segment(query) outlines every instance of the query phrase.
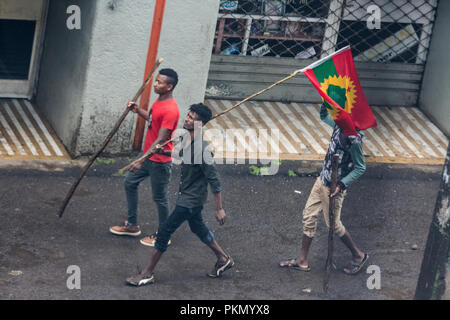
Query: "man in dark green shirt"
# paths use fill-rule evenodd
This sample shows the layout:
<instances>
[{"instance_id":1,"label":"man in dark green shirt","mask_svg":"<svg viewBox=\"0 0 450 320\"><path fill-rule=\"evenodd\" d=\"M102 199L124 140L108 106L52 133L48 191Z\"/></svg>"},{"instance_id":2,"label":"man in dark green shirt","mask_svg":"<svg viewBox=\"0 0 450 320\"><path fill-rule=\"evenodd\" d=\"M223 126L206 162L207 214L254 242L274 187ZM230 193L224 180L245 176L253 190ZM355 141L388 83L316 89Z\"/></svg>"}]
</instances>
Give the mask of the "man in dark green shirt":
<instances>
[{"instance_id":1,"label":"man in dark green shirt","mask_svg":"<svg viewBox=\"0 0 450 320\"><path fill-rule=\"evenodd\" d=\"M138 286L153 283L154 279L153 271L162 255L167 249L167 244L172 234L187 220L192 232L214 252L217 257L217 261L212 271L207 276L214 277L220 277L223 272L234 266L234 262L230 256L226 254L216 241L213 234L206 226L202 217L202 210L208 194L207 186L209 184L214 195L216 204L216 218L221 226L225 223L226 215L222 205L221 186L218 174L213 162L213 157L208 145L202 138L201 128L212 118L211 110L205 105L200 103L191 105L183 126L187 131L180 143L181 148L179 155L182 159L180 187L175 209L158 232L155 248L149 264L143 272L126 280L128 284ZM158 147L158 153L168 152Z\"/></svg>"}]
</instances>

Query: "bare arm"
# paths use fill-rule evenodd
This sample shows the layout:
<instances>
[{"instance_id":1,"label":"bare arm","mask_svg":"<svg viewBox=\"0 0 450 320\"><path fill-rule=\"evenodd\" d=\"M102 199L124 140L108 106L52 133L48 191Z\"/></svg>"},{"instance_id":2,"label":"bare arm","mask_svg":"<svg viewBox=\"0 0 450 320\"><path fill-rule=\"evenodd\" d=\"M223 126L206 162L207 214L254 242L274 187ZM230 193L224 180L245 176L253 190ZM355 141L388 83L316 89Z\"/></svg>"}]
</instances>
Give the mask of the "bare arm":
<instances>
[{"instance_id":1,"label":"bare arm","mask_svg":"<svg viewBox=\"0 0 450 320\"><path fill-rule=\"evenodd\" d=\"M172 131L168 129L161 127L158 133L158 136L154 142L151 146L145 153L143 157L140 158L143 160L137 161L129 168L130 171L135 173L141 168L143 163L147 157L151 154L157 153L158 150L160 150L159 145L160 145L165 142L170 135Z\"/></svg>"},{"instance_id":2,"label":"bare arm","mask_svg":"<svg viewBox=\"0 0 450 320\"><path fill-rule=\"evenodd\" d=\"M146 153L146 154L155 153L157 153L156 152L158 148L156 147L164 143L169 137L172 131L173 130L166 129L168 128L161 127L158 133L158 136L154 142Z\"/></svg>"},{"instance_id":3,"label":"bare arm","mask_svg":"<svg viewBox=\"0 0 450 320\"><path fill-rule=\"evenodd\" d=\"M139 108L138 107L136 103L137 102L132 101L128 102L128 103L127 107L131 109L132 112L137 114L143 118L147 121L149 120L150 111L147 111L143 109Z\"/></svg>"},{"instance_id":4,"label":"bare arm","mask_svg":"<svg viewBox=\"0 0 450 320\"><path fill-rule=\"evenodd\" d=\"M216 218L220 225L222 225L224 224L226 219L226 215L224 210L222 206L222 201L221 192L214 194L216 205Z\"/></svg>"}]
</instances>

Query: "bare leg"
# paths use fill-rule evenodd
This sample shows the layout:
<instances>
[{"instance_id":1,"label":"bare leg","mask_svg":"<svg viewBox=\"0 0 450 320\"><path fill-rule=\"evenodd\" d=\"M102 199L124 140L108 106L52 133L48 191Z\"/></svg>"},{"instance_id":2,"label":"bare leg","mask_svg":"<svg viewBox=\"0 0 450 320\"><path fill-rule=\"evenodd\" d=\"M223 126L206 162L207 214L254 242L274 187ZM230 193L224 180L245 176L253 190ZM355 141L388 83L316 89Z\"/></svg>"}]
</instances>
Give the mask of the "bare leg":
<instances>
[{"instance_id":1,"label":"bare leg","mask_svg":"<svg viewBox=\"0 0 450 320\"><path fill-rule=\"evenodd\" d=\"M216 255L219 262L225 262L227 261L229 257L223 250L216 241L217 240L213 240L212 242L208 244L208 247L210 247L214 253Z\"/></svg>"},{"instance_id":2,"label":"bare leg","mask_svg":"<svg viewBox=\"0 0 450 320\"><path fill-rule=\"evenodd\" d=\"M344 235L340 238L345 245L351 252L353 261L357 262L361 262L364 258L365 254L358 248L348 232L347 230ZM347 272L350 271L348 268L343 269Z\"/></svg>"},{"instance_id":3,"label":"bare leg","mask_svg":"<svg viewBox=\"0 0 450 320\"><path fill-rule=\"evenodd\" d=\"M148 265L141 274L145 274L149 275L153 274L154 269L159 261L163 253L156 249L154 249L152 255L151 259Z\"/></svg>"},{"instance_id":4,"label":"bare leg","mask_svg":"<svg viewBox=\"0 0 450 320\"><path fill-rule=\"evenodd\" d=\"M309 271L308 256L309 251L313 238L311 238L303 234L302 241L302 243L299 258L295 259L295 263L302 269L304 269ZM293 266L294 262L293 260L289 260L285 261L281 261L279 265L281 267L289 267Z\"/></svg>"},{"instance_id":5,"label":"bare leg","mask_svg":"<svg viewBox=\"0 0 450 320\"><path fill-rule=\"evenodd\" d=\"M231 268L234 266L234 262L232 258L226 254L216 241L217 240L213 240L211 243L207 244L209 248L210 247L217 257L217 261L213 269L208 275L209 276L213 278L215 278L220 277L222 273Z\"/></svg>"},{"instance_id":6,"label":"bare leg","mask_svg":"<svg viewBox=\"0 0 450 320\"><path fill-rule=\"evenodd\" d=\"M126 279L126 282L131 285L138 286L154 283L154 280L153 271L156 265L160 259L162 255L162 252L156 249L152 252L152 256L148 266L140 274L130 277Z\"/></svg>"},{"instance_id":7,"label":"bare leg","mask_svg":"<svg viewBox=\"0 0 450 320\"><path fill-rule=\"evenodd\" d=\"M297 258L297 262L300 267L307 268L308 266L308 255L309 251L313 238L311 238L305 235L303 235L302 240L302 245L299 257Z\"/></svg>"}]
</instances>

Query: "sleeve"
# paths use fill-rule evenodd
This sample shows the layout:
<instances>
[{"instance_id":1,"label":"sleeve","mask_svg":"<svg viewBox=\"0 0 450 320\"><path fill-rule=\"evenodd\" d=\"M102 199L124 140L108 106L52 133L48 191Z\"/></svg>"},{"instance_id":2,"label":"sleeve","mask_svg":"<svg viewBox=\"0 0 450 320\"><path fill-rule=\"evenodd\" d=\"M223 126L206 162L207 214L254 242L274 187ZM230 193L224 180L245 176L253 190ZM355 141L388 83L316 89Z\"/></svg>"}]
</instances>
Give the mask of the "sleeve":
<instances>
[{"instance_id":1,"label":"sleeve","mask_svg":"<svg viewBox=\"0 0 450 320\"><path fill-rule=\"evenodd\" d=\"M212 159L212 154L210 150L209 151L209 147L205 153L208 153L208 158L203 160L201 165L201 169L207 180L213 194L216 194L222 191L219 174L218 173L216 168L213 162L207 159Z\"/></svg>"},{"instance_id":2,"label":"sleeve","mask_svg":"<svg viewBox=\"0 0 450 320\"><path fill-rule=\"evenodd\" d=\"M178 122L179 118L179 113L173 110L170 110L163 115L161 123L161 127L165 128L172 131L173 130L177 127Z\"/></svg>"},{"instance_id":3,"label":"sleeve","mask_svg":"<svg viewBox=\"0 0 450 320\"><path fill-rule=\"evenodd\" d=\"M343 189L347 188L351 184L355 181L365 172L366 168L362 147L362 142L355 142L350 148L350 154L354 165L353 170L339 181L339 184L344 187Z\"/></svg>"},{"instance_id":4,"label":"sleeve","mask_svg":"<svg viewBox=\"0 0 450 320\"><path fill-rule=\"evenodd\" d=\"M320 110L320 119L324 122L332 127L336 126L335 125L335 123L331 116L327 110L325 103L323 103Z\"/></svg>"}]
</instances>

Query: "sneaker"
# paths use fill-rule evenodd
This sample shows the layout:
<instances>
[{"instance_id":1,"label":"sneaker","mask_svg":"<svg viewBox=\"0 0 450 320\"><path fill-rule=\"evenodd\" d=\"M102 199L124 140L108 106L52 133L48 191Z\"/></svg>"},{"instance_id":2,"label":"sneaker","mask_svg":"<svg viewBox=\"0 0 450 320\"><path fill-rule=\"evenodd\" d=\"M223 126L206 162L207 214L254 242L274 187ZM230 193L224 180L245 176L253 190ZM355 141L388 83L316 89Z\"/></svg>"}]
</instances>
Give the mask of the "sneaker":
<instances>
[{"instance_id":1,"label":"sneaker","mask_svg":"<svg viewBox=\"0 0 450 320\"><path fill-rule=\"evenodd\" d=\"M134 276L133 276L126 279L127 284L135 286L141 286L149 284L153 284L155 281L154 276L152 273L151 275L145 274L139 274Z\"/></svg>"},{"instance_id":2,"label":"sneaker","mask_svg":"<svg viewBox=\"0 0 450 320\"><path fill-rule=\"evenodd\" d=\"M129 224L127 220L126 222L125 220L124 225L120 226L114 226L109 229L110 232L117 235L118 235L139 236L141 233L140 227L138 226L134 226Z\"/></svg>"},{"instance_id":3,"label":"sneaker","mask_svg":"<svg viewBox=\"0 0 450 320\"><path fill-rule=\"evenodd\" d=\"M222 273L231 268L234 266L234 262L232 258L230 257L228 257L227 261L223 262L221 262L217 261L213 269L208 275L209 277L216 278L221 276L223 274Z\"/></svg>"},{"instance_id":4,"label":"sneaker","mask_svg":"<svg viewBox=\"0 0 450 320\"><path fill-rule=\"evenodd\" d=\"M155 233L151 235L143 238L140 241L140 243L146 246L154 247L156 242L157 237L157 233ZM171 240L169 238L168 245L172 244L171 243Z\"/></svg>"}]
</instances>

